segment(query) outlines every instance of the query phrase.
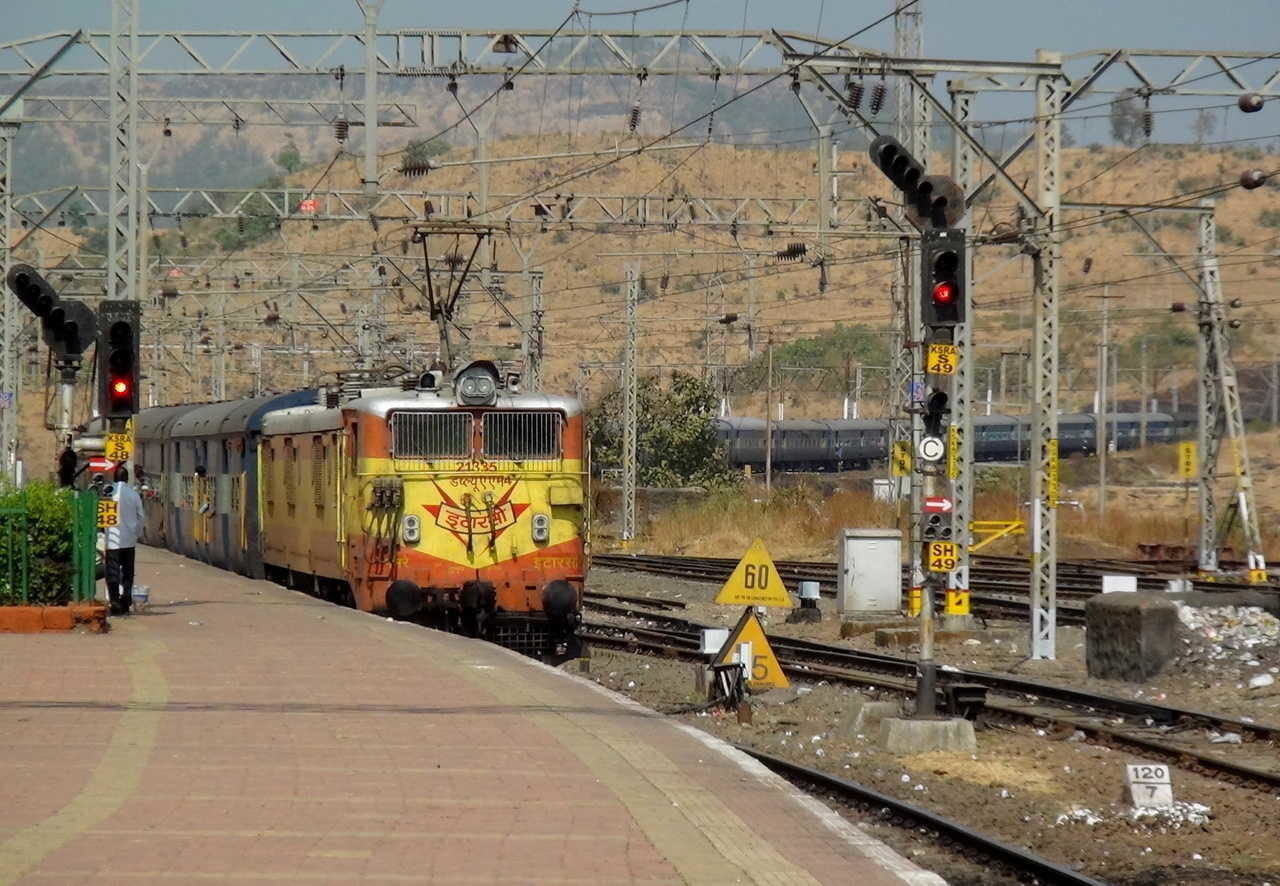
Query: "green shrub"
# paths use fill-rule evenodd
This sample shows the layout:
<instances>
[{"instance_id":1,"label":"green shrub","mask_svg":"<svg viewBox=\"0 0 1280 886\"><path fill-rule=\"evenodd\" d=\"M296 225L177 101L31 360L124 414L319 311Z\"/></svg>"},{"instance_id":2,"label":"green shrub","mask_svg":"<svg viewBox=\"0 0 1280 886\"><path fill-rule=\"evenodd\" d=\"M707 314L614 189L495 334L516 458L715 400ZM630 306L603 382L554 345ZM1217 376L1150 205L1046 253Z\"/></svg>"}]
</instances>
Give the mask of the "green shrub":
<instances>
[{"instance_id":1,"label":"green shrub","mask_svg":"<svg viewBox=\"0 0 1280 886\"><path fill-rule=\"evenodd\" d=\"M1280 210L1276 209L1267 209L1261 211L1258 218L1258 224L1264 227L1280 228Z\"/></svg>"},{"instance_id":2,"label":"green shrub","mask_svg":"<svg viewBox=\"0 0 1280 886\"><path fill-rule=\"evenodd\" d=\"M27 513L27 528L30 550L29 594L28 603L35 605L64 605L70 600L72 589L72 525L71 492L47 482L33 482L20 489L10 488L0 490L0 510L23 508ZM17 530L17 518L0 515L0 605L22 604L20 588L10 586L8 579L10 563L17 554L16 538L11 541L12 533Z\"/></svg>"}]
</instances>

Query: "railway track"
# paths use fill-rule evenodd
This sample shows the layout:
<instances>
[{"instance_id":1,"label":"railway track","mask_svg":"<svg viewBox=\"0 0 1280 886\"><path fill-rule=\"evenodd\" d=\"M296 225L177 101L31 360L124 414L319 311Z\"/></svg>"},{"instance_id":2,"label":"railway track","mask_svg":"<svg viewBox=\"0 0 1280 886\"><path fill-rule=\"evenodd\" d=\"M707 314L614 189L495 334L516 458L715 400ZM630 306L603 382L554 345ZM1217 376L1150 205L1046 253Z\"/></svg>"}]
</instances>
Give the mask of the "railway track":
<instances>
[{"instance_id":1,"label":"railway track","mask_svg":"<svg viewBox=\"0 0 1280 886\"><path fill-rule=\"evenodd\" d=\"M1027 600L993 594L976 593L970 595L971 611L985 618L1015 620L1029 620L1030 605ZM631 598L623 602L629 605L612 604L603 602L614 595L596 595L587 591L584 595L584 605L588 608L619 615L643 615L649 618L654 618L650 610L661 612L670 611L672 601L661 598ZM1057 608L1059 624L1081 626L1085 624L1085 613L1083 607L1060 604Z\"/></svg>"},{"instance_id":2,"label":"railway track","mask_svg":"<svg viewBox=\"0 0 1280 886\"><path fill-rule=\"evenodd\" d=\"M1048 860L1025 849L1002 841L924 808L882 793L863 785L765 753L745 745L734 745L738 750L754 758L776 773L804 787L820 789L824 794L847 804L882 814L887 811L895 824L926 829L967 852L975 852L1021 879L1031 877L1034 882L1059 886L1102 886L1101 882Z\"/></svg>"},{"instance_id":3,"label":"railway track","mask_svg":"<svg viewBox=\"0 0 1280 886\"><path fill-rule=\"evenodd\" d=\"M1136 576L1139 591L1164 591L1171 574L1148 571L1140 564L1100 560L1059 562L1057 583L1058 599L1084 601L1100 591L1102 574L1127 574ZM592 554L592 565L705 581L724 581L737 564L738 559L634 554ZM1030 575L1027 563L1018 557L974 557L970 572L970 588L973 593L1008 594L1024 594L1028 591ZM782 560L774 560L783 581L793 585L801 581L817 581L824 596L835 596L837 564L831 562ZM1214 581L1194 580L1192 586L1195 591L1224 592L1243 590L1259 590L1260 586L1230 581ZM1261 586L1272 593L1278 590L1273 586Z\"/></svg>"},{"instance_id":4,"label":"railway track","mask_svg":"<svg viewBox=\"0 0 1280 886\"><path fill-rule=\"evenodd\" d=\"M947 666L938 672L939 692L962 684L981 686L988 691L984 714L994 719L1083 732L1088 741L1129 749L1193 772L1273 794L1280 789L1280 770L1263 769L1165 739L1169 733L1201 728L1240 734L1247 744L1280 742L1280 727L1210 713L1099 694L1015 676ZM796 679L825 680L906 695L914 695L916 663L910 659L774 635L769 641L783 669ZM650 621L667 623L669 627L634 627L587 622L580 633L588 642L605 647L696 661L706 660L698 653L701 625L671 616L645 615Z\"/></svg>"}]
</instances>

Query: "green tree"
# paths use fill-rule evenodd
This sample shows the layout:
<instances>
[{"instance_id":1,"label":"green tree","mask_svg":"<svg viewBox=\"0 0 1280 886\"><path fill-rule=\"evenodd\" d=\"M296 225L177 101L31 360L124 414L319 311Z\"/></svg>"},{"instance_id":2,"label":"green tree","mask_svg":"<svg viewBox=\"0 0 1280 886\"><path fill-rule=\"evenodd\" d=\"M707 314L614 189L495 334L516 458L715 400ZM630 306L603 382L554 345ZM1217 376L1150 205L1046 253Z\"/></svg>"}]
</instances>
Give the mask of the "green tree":
<instances>
[{"instance_id":1,"label":"green tree","mask_svg":"<svg viewBox=\"0 0 1280 886\"><path fill-rule=\"evenodd\" d=\"M227 252L233 252L255 244L269 237L278 228L278 214L272 204L285 205L285 196L283 192L271 193L271 189L281 187L282 183L278 177L273 177L256 186L264 191L266 195L256 195L245 202L236 219L228 223L213 235L220 248Z\"/></svg>"},{"instance_id":2,"label":"green tree","mask_svg":"<svg viewBox=\"0 0 1280 886\"><path fill-rule=\"evenodd\" d=\"M732 485L739 476L725 461L712 422L719 399L708 381L675 371L666 387L654 376L639 379L637 400L638 408L637 447L638 480L641 485L667 487L695 485L717 487ZM621 465L623 392L617 388L604 397L588 414L593 464L598 465Z\"/></svg>"},{"instance_id":3,"label":"green tree","mask_svg":"<svg viewBox=\"0 0 1280 886\"><path fill-rule=\"evenodd\" d=\"M887 351L884 338L866 326L837 324L834 328L815 337L798 339L774 347L774 367L786 365L832 370L822 377L823 388L834 392L843 392L845 383L844 373L845 367L859 364L882 365L887 362ZM767 355L760 355L736 372L732 381L732 389L738 393L758 392L765 389L767 382Z\"/></svg>"},{"instance_id":4,"label":"green tree","mask_svg":"<svg viewBox=\"0 0 1280 886\"><path fill-rule=\"evenodd\" d=\"M274 157L274 162L289 174L296 172L304 166L304 164L299 150L293 141L289 141Z\"/></svg>"}]
</instances>

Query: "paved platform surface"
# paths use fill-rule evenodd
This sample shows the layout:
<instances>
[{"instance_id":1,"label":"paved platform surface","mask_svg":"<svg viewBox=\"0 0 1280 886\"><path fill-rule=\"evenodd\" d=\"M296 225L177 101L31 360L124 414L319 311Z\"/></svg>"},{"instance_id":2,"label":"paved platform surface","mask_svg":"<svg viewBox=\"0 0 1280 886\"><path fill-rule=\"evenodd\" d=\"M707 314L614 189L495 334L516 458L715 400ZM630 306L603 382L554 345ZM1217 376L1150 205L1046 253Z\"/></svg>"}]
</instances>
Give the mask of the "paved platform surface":
<instances>
[{"instance_id":1,"label":"paved platform surface","mask_svg":"<svg viewBox=\"0 0 1280 886\"><path fill-rule=\"evenodd\" d=\"M153 587L150 611L114 622L109 635L0 635L0 883L277 882L615 884L935 884L942 883L717 740L672 722L602 688L496 647L348 610L160 551L139 548L139 582Z\"/></svg>"}]
</instances>

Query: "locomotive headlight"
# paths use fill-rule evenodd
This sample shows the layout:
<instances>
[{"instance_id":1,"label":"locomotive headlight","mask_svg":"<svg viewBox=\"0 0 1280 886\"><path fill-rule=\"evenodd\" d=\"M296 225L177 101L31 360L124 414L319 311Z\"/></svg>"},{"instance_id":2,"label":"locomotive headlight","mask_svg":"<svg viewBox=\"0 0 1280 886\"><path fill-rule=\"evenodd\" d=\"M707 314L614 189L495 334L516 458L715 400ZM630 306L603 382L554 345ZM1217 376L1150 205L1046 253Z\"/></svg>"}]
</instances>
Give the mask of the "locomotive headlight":
<instances>
[{"instance_id":1,"label":"locomotive headlight","mask_svg":"<svg viewBox=\"0 0 1280 886\"><path fill-rule=\"evenodd\" d=\"M402 537L405 543L410 545L417 544L421 538L421 520L420 516L413 514L408 514L403 517L402 524Z\"/></svg>"},{"instance_id":2,"label":"locomotive headlight","mask_svg":"<svg viewBox=\"0 0 1280 886\"><path fill-rule=\"evenodd\" d=\"M492 375L475 373L463 375L458 381L458 403L463 406L492 406L498 397L498 385L494 381Z\"/></svg>"},{"instance_id":3,"label":"locomotive headlight","mask_svg":"<svg viewBox=\"0 0 1280 886\"><path fill-rule=\"evenodd\" d=\"M544 543L548 541L550 536L550 516L544 513L537 513L532 518L531 538L536 543Z\"/></svg>"}]
</instances>

